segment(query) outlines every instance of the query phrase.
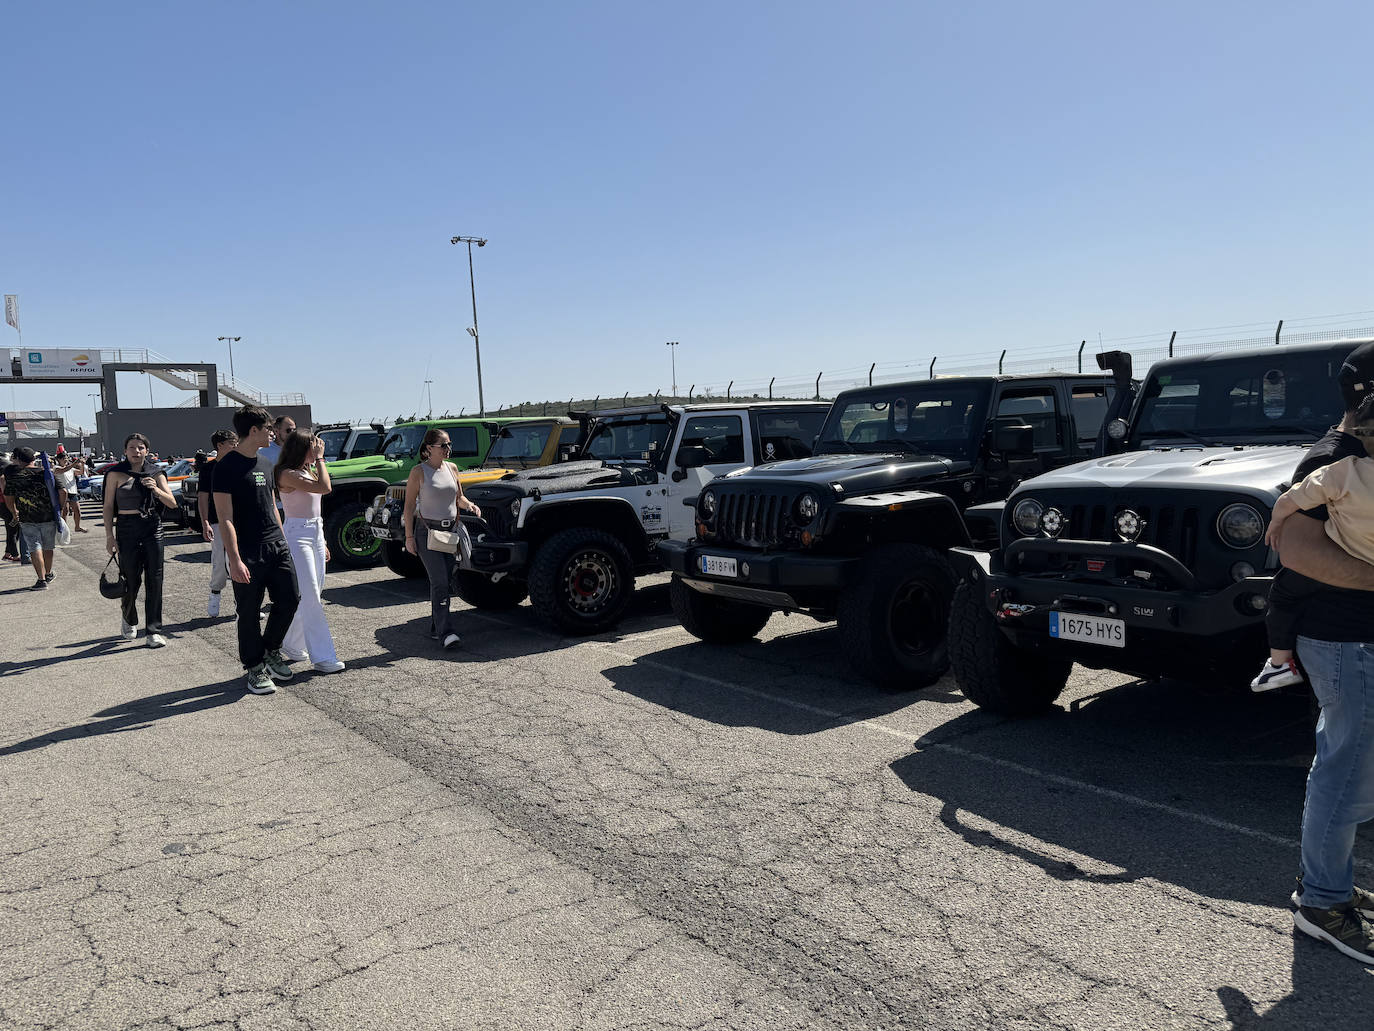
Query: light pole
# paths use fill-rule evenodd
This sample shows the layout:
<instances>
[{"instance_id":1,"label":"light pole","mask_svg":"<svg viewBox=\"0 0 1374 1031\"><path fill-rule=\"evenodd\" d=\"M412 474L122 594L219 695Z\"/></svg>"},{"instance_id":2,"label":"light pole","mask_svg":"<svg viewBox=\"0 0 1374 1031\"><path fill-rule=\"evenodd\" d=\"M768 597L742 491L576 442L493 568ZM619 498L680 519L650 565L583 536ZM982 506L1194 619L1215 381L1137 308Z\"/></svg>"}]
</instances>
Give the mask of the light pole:
<instances>
[{"instance_id":1,"label":"light pole","mask_svg":"<svg viewBox=\"0 0 1374 1031\"><path fill-rule=\"evenodd\" d=\"M231 373L230 374L230 381L233 382L234 376L232 344L241 340L241 336L220 336L216 339L220 342L227 342L228 344Z\"/></svg>"},{"instance_id":2,"label":"light pole","mask_svg":"<svg viewBox=\"0 0 1374 1031\"><path fill-rule=\"evenodd\" d=\"M101 393L97 392L87 393L88 398L94 399L93 404L95 423L95 431L93 435L95 439L93 446L99 443L100 423L99 419L100 415L100 403Z\"/></svg>"},{"instance_id":3,"label":"light pole","mask_svg":"<svg viewBox=\"0 0 1374 1031\"><path fill-rule=\"evenodd\" d=\"M68 413L62 415L62 435L64 438L67 430L67 424L69 420L69 415L72 406L68 405L63 406L59 406L59 413Z\"/></svg>"},{"instance_id":4,"label":"light pole","mask_svg":"<svg viewBox=\"0 0 1374 1031\"><path fill-rule=\"evenodd\" d=\"M475 242L479 248L486 245L487 239L468 236L455 236L451 238L451 244L466 243L469 261L470 281L473 315L473 324L467 330L474 340L479 394L479 417L485 418L485 411L480 356L480 344L475 293L475 278L473 269L472 246Z\"/></svg>"},{"instance_id":5,"label":"light pole","mask_svg":"<svg viewBox=\"0 0 1374 1031\"><path fill-rule=\"evenodd\" d=\"M672 394L675 399L677 396L677 391L675 367L675 348L679 346L679 342L673 341L671 342L666 342L665 346L669 346L672 359Z\"/></svg>"}]
</instances>

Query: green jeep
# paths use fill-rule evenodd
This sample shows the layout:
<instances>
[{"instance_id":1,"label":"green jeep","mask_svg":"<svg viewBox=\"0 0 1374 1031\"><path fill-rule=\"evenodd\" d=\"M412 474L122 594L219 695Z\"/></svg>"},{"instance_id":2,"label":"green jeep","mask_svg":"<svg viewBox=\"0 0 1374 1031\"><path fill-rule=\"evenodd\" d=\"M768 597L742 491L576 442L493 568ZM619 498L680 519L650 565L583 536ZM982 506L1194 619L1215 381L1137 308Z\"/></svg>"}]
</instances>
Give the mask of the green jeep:
<instances>
[{"instance_id":1,"label":"green jeep","mask_svg":"<svg viewBox=\"0 0 1374 1031\"><path fill-rule=\"evenodd\" d=\"M365 514L373 498L394 484L403 484L418 460L421 443L428 430L438 428L447 432L453 445L450 458L460 471L479 465L489 448L493 437L503 425L531 420L514 418L449 418L402 421L391 428L377 454L329 463L333 491L322 499L322 515L325 521L326 540L333 561L350 568L363 568L381 562L383 542L373 536Z\"/></svg>"}]
</instances>

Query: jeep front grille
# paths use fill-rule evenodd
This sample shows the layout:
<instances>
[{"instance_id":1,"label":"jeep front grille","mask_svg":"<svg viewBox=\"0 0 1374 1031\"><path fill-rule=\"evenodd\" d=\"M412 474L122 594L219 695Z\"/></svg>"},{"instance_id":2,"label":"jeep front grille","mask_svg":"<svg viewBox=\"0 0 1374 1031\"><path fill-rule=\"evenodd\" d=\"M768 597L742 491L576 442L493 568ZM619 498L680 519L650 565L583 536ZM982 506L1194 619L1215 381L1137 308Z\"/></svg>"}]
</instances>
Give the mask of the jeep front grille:
<instances>
[{"instance_id":1,"label":"jeep front grille","mask_svg":"<svg viewBox=\"0 0 1374 1031\"><path fill-rule=\"evenodd\" d=\"M1062 536L1080 540L1111 542L1118 540L1112 525L1118 512L1128 508L1140 515L1144 524L1138 543L1154 546L1172 555L1191 569L1196 559L1199 534L1199 508L1163 504L1157 505L1137 504L1091 505L1077 504L1064 508L1069 523Z\"/></svg>"},{"instance_id":2,"label":"jeep front grille","mask_svg":"<svg viewBox=\"0 0 1374 1031\"><path fill-rule=\"evenodd\" d=\"M735 544L765 548L779 547L783 544L792 498L791 494L722 491L718 498L718 511L715 528L717 540L724 544Z\"/></svg>"},{"instance_id":3,"label":"jeep front grille","mask_svg":"<svg viewBox=\"0 0 1374 1031\"><path fill-rule=\"evenodd\" d=\"M396 484L388 487L385 492L386 500L404 502L406 488L405 484Z\"/></svg>"}]
</instances>

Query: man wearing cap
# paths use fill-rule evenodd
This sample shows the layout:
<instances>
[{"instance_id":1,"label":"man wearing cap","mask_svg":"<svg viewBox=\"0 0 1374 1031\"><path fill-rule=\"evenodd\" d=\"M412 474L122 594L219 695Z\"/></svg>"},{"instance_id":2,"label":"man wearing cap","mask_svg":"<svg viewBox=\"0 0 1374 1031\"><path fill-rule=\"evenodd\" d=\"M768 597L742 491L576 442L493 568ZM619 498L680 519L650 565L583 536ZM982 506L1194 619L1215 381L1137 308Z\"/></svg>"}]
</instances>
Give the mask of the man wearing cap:
<instances>
[{"instance_id":1,"label":"man wearing cap","mask_svg":"<svg viewBox=\"0 0 1374 1031\"><path fill-rule=\"evenodd\" d=\"M1303 815L1299 884L1291 899L1298 907L1294 919L1298 929L1365 963L1374 964L1374 895L1354 884L1354 843L1358 825L1374 817L1374 567L1355 559L1328 537L1322 524L1328 515L1324 507L1303 512L1309 519L1289 518L1282 526L1279 544L1285 568L1276 579L1276 589L1296 592L1303 600L1296 647L1322 711L1316 727L1316 752L1308 779ZM1346 457L1369 458L1364 438L1374 436L1369 417L1374 391L1374 343L1364 343L1349 354L1337 375L1345 410L1344 418L1311 448L1294 473L1297 483L1311 472Z\"/></svg>"}]
</instances>

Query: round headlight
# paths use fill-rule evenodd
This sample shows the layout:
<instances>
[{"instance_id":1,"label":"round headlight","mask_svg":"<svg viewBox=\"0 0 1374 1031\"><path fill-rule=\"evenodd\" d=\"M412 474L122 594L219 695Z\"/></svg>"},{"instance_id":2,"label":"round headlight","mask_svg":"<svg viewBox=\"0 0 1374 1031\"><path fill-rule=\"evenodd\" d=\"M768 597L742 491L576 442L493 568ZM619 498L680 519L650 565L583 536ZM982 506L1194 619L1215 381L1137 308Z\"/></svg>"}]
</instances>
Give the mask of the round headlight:
<instances>
[{"instance_id":1,"label":"round headlight","mask_svg":"<svg viewBox=\"0 0 1374 1031\"><path fill-rule=\"evenodd\" d=\"M1061 534L1066 524L1066 520L1062 512L1053 506L1044 510L1039 522L1040 529L1049 537L1056 538Z\"/></svg>"},{"instance_id":2,"label":"round headlight","mask_svg":"<svg viewBox=\"0 0 1374 1031\"><path fill-rule=\"evenodd\" d=\"M819 503L817 497L810 493L804 493L798 498L797 505L798 514L802 520L808 523L814 519L819 510Z\"/></svg>"},{"instance_id":3,"label":"round headlight","mask_svg":"<svg viewBox=\"0 0 1374 1031\"><path fill-rule=\"evenodd\" d=\"M1256 508L1248 504L1238 503L1227 506L1218 515L1216 527L1218 534L1224 544L1237 549L1247 549L1259 543L1263 537L1265 525L1264 518Z\"/></svg>"},{"instance_id":4,"label":"round headlight","mask_svg":"<svg viewBox=\"0 0 1374 1031\"><path fill-rule=\"evenodd\" d=\"M1115 531L1120 539L1125 542L1134 542L1140 537L1145 525L1142 517L1134 511L1129 509L1124 509L1117 513L1114 522Z\"/></svg>"},{"instance_id":5,"label":"round headlight","mask_svg":"<svg viewBox=\"0 0 1374 1031\"><path fill-rule=\"evenodd\" d=\"M1114 441L1118 441L1122 440L1126 437L1128 430L1128 426L1124 419L1116 418L1107 423L1106 430L1107 436Z\"/></svg>"},{"instance_id":6,"label":"round headlight","mask_svg":"<svg viewBox=\"0 0 1374 1031\"><path fill-rule=\"evenodd\" d=\"M716 508L716 496L713 490L707 489L702 494L699 500L699 504L702 515L709 517L714 515Z\"/></svg>"},{"instance_id":7,"label":"round headlight","mask_svg":"<svg viewBox=\"0 0 1374 1031\"><path fill-rule=\"evenodd\" d=\"M1027 498L1020 501L1013 507L1012 522L1016 530L1024 536L1034 536L1039 530L1039 525L1043 510L1043 506L1037 501L1031 498Z\"/></svg>"},{"instance_id":8,"label":"round headlight","mask_svg":"<svg viewBox=\"0 0 1374 1031\"><path fill-rule=\"evenodd\" d=\"M374 506L370 506L365 509L365 521L370 523L373 519L376 510Z\"/></svg>"},{"instance_id":9,"label":"round headlight","mask_svg":"<svg viewBox=\"0 0 1374 1031\"><path fill-rule=\"evenodd\" d=\"M515 498L510 504L510 510L512 517L518 519L520 512L522 502L522 498Z\"/></svg>"},{"instance_id":10,"label":"round headlight","mask_svg":"<svg viewBox=\"0 0 1374 1031\"><path fill-rule=\"evenodd\" d=\"M392 511L390 507L382 509L381 518L381 522L384 524L388 524L392 516Z\"/></svg>"}]
</instances>

